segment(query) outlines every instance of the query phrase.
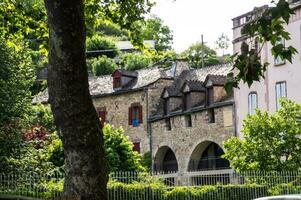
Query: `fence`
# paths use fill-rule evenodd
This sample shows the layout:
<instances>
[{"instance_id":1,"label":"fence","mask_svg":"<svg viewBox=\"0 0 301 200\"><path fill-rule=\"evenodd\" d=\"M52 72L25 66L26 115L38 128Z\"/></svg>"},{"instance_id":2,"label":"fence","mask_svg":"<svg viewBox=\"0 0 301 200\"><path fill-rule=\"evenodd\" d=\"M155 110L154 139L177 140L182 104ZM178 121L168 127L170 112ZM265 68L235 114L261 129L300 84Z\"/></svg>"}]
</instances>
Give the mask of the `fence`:
<instances>
[{"instance_id":1,"label":"fence","mask_svg":"<svg viewBox=\"0 0 301 200\"><path fill-rule=\"evenodd\" d=\"M288 194L296 194L301 193L301 171L289 172L247 172L237 173L232 170L226 170L203 171L199 171L182 173L178 172L162 173L158 172L151 174L147 173L129 172L117 172L110 174L110 180L108 186L108 199L111 200L249 200L260 197L273 195ZM0 195L13 195L38 198L42 199L60 196L63 186L63 174L44 175L40 175L32 173L27 174L18 174L10 175L0 174Z\"/></svg>"}]
</instances>

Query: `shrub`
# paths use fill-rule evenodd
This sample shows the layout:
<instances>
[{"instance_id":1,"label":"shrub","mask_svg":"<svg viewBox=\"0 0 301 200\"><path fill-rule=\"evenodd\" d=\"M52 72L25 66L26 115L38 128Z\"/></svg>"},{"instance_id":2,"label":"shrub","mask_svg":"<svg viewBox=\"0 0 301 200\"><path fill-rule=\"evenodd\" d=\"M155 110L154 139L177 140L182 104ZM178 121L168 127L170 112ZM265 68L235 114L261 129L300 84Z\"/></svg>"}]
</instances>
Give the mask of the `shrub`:
<instances>
[{"instance_id":1,"label":"shrub","mask_svg":"<svg viewBox=\"0 0 301 200\"><path fill-rule=\"evenodd\" d=\"M113 60L105 56L101 56L103 57L93 59L91 63L93 74L96 76L107 75L112 73L113 72L114 72L117 67Z\"/></svg>"},{"instance_id":2,"label":"shrub","mask_svg":"<svg viewBox=\"0 0 301 200\"><path fill-rule=\"evenodd\" d=\"M116 57L119 53L119 51L115 43L111 40L107 38L102 37L98 35L95 35L90 38L87 39L86 46L87 51L96 51L107 50L105 51L92 53L90 54L87 55L90 56L104 55L110 58L112 58Z\"/></svg>"},{"instance_id":3,"label":"shrub","mask_svg":"<svg viewBox=\"0 0 301 200\"><path fill-rule=\"evenodd\" d=\"M152 65L152 58L150 56L138 53L128 53L130 54L125 54L122 59L122 62L127 70L131 70L131 71L140 69L150 67L148 66Z\"/></svg>"},{"instance_id":4,"label":"shrub","mask_svg":"<svg viewBox=\"0 0 301 200\"><path fill-rule=\"evenodd\" d=\"M133 144L129 139L128 137L124 135L124 132L122 128L119 128L115 129L111 126L108 124L106 124L103 129L104 144L105 152L105 156L108 165L109 171L140 171L144 170L144 169L141 164L141 157L137 152L133 150Z\"/></svg>"}]
</instances>

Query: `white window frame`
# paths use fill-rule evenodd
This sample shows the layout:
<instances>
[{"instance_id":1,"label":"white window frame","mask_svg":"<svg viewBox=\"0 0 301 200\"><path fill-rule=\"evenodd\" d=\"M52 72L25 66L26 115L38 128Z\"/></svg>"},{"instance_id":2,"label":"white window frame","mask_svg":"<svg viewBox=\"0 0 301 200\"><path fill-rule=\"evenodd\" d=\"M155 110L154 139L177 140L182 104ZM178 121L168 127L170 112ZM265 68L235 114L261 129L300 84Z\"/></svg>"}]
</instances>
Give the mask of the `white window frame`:
<instances>
[{"instance_id":1,"label":"white window frame","mask_svg":"<svg viewBox=\"0 0 301 200\"><path fill-rule=\"evenodd\" d=\"M277 56L274 60L274 65L277 66L285 64L285 60L283 59L279 56ZM279 44L283 44L285 47L285 39L283 38L279 41L277 41L276 45Z\"/></svg>"},{"instance_id":2,"label":"white window frame","mask_svg":"<svg viewBox=\"0 0 301 200\"><path fill-rule=\"evenodd\" d=\"M286 81L280 81L282 82L277 82L275 86L275 90L276 102L276 110L278 110L282 107L281 106L279 102L280 98L285 97L287 97L287 85Z\"/></svg>"},{"instance_id":3,"label":"white window frame","mask_svg":"<svg viewBox=\"0 0 301 200\"><path fill-rule=\"evenodd\" d=\"M256 92L250 92L248 96L248 113L252 115L253 114L255 114L256 109L258 106L258 96Z\"/></svg>"}]
</instances>

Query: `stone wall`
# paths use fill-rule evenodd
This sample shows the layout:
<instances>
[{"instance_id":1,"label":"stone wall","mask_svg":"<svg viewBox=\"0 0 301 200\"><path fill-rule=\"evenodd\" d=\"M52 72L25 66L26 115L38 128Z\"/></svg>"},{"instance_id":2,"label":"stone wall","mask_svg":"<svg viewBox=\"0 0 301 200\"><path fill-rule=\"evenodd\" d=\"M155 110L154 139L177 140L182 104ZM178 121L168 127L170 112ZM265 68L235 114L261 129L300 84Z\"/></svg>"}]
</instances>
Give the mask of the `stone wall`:
<instances>
[{"instance_id":1,"label":"stone wall","mask_svg":"<svg viewBox=\"0 0 301 200\"><path fill-rule=\"evenodd\" d=\"M172 129L168 132L165 127L165 119L154 122L151 123L152 137L152 158L154 163L155 157L159 155L160 157L160 149L166 146L170 148L174 153L176 157L178 164L178 168L180 172L184 172L188 170L188 167L191 155L196 148L198 146L204 142L209 141L213 142L217 144L221 147L223 147L223 142L232 136L234 136L233 113L233 107L234 106L230 105L222 107L214 108L215 118L215 123L208 123L208 114L207 110L203 110L191 114L192 127L186 127L185 119L185 115L177 116L171 118Z\"/></svg>"},{"instance_id":2,"label":"stone wall","mask_svg":"<svg viewBox=\"0 0 301 200\"><path fill-rule=\"evenodd\" d=\"M201 106L199 105L204 105L206 101L205 97L206 98L205 92L191 92L191 103L192 107Z\"/></svg>"},{"instance_id":3,"label":"stone wall","mask_svg":"<svg viewBox=\"0 0 301 200\"><path fill-rule=\"evenodd\" d=\"M224 90L224 86L215 86L213 87L214 91L213 93L214 95L214 102L218 102L222 101L226 96L227 98L227 94L225 88Z\"/></svg>"},{"instance_id":4,"label":"stone wall","mask_svg":"<svg viewBox=\"0 0 301 200\"><path fill-rule=\"evenodd\" d=\"M142 155L146 152L150 150L148 133L147 132L147 123L148 115L157 111L163 111L163 107L159 105L161 100L160 98L164 87L169 86L172 82L172 80L162 79L150 85L147 89L138 91L133 91L116 95L105 96L93 99L93 103L96 109L99 108L105 108L106 112L106 122L116 127L122 127L124 130L126 135L129 136L130 140L134 142L140 142L141 153ZM134 127L128 123L129 114L129 107L134 103L139 103L142 107L143 121L144 122L137 127ZM147 100L148 102L148 109L147 106Z\"/></svg>"},{"instance_id":5,"label":"stone wall","mask_svg":"<svg viewBox=\"0 0 301 200\"><path fill-rule=\"evenodd\" d=\"M140 146L142 154L149 151L149 140L147 136L147 131L146 102L146 92L142 90L142 91L131 92L129 93L125 93L117 95L113 95L96 98L93 99L94 106L97 108L101 108L105 107L106 111L106 122L112 125L117 128L117 127L121 127L124 129L125 133L132 140L130 141L136 142L140 141ZM138 126L139 127L134 127L128 123L129 108L132 103L139 103L142 107L143 119L143 123Z\"/></svg>"}]
</instances>

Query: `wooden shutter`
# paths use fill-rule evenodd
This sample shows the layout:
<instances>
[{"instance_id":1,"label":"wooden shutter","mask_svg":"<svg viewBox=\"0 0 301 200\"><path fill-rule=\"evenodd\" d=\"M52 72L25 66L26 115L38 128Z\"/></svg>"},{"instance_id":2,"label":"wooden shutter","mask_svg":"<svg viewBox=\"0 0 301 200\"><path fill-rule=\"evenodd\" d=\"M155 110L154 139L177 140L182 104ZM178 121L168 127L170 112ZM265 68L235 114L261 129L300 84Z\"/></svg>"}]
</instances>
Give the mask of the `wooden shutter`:
<instances>
[{"instance_id":1,"label":"wooden shutter","mask_svg":"<svg viewBox=\"0 0 301 200\"><path fill-rule=\"evenodd\" d=\"M138 152L139 154L140 152L140 142L135 142L133 143L134 147L133 145L133 150Z\"/></svg>"},{"instance_id":2,"label":"wooden shutter","mask_svg":"<svg viewBox=\"0 0 301 200\"><path fill-rule=\"evenodd\" d=\"M105 120L106 122L106 111L100 110L102 111L98 111L98 117L101 118L100 124L101 122L101 127L105 126L104 125Z\"/></svg>"},{"instance_id":3,"label":"wooden shutter","mask_svg":"<svg viewBox=\"0 0 301 200\"><path fill-rule=\"evenodd\" d=\"M143 117L142 108L141 104L139 107L138 105L139 117L139 121L141 125L143 122Z\"/></svg>"},{"instance_id":4,"label":"wooden shutter","mask_svg":"<svg viewBox=\"0 0 301 200\"><path fill-rule=\"evenodd\" d=\"M133 111L132 107L129 107L128 114L128 124L131 125L132 125L132 118L133 120L132 114L133 116L132 109Z\"/></svg>"}]
</instances>

